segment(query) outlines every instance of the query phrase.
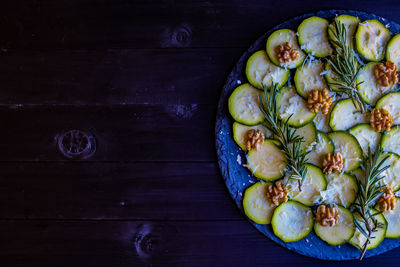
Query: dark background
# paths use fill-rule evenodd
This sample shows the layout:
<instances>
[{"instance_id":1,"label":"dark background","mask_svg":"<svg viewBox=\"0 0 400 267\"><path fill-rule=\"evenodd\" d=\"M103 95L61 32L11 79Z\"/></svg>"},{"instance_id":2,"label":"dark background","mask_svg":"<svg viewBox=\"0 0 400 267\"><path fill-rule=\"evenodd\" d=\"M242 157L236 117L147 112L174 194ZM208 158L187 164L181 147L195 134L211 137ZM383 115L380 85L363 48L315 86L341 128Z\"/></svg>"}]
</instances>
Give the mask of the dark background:
<instances>
[{"instance_id":1,"label":"dark background","mask_svg":"<svg viewBox=\"0 0 400 267\"><path fill-rule=\"evenodd\" d=\"M374 13L399 23L400 5L395 1L240 1L209 1L47 0L3 1L0 5L0 109L1 118L0 139L0 266L130 266L166 264L178 266L195 265L265 265L336 264L303 257L277 245L257 232L234 205L220 175L216 161L214 130L216 107L223 83L236 60L251 43L271 27L297 15L322 9L354 9ZM94 136L97 144L96 152L91 157L69 159L60 153L57 144L58 137L70 129L78 129ZM400 248L364 261L363 265L396 264Z\"/></svg>"}]
</instances>

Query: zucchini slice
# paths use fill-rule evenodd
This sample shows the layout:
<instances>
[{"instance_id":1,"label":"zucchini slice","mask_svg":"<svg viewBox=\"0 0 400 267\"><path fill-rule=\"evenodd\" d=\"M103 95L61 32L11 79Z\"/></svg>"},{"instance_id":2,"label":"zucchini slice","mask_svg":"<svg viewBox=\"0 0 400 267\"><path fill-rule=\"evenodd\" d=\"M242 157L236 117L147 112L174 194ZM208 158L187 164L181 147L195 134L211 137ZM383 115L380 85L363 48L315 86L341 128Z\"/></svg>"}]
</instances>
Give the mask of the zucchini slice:
<instances>
[{"instance_id":1,"label":"zucchini slice","mask_svg":"<svg viewBox=\"0 0 400 267\"><path fill-rule=\"evenodd\" d=\"M356 48L359 54L365 59L371 61L379 61L383 59L386 51L386 46L388 42L391 37L390 32L382 23L377 20L367 20L359 24L355 36Z\"/></svg>"},{"instance_id":2,"label":"zucchini slice","mask_svg":"<svg viewBox=\"0 0 400 267\"><path fill-rule=\"evenodd\" d=\"M307 52L307 53L317 57L325 57L332 54L333 50L328 40L327 30L328 28L329 22L325 19L315 16L313 16L302 21L298 28L299 39L299 43L302 49Z\"/></svg>"},{"instance_id":3,"label":"zucchini slice","mask_svg":"<svg viewBox=\"0 0 400 267\"><path fill-rule=\"evenodd\" d=\"M294 78L295 86L298 93L300 95L307 100L308 95L310 91L315 89L322 90L327 87L324 77L320 74L323 70L324 66L322 62L318 60L313 60L315 61L310 61L305 64L297 69Z\"/></svg>"},{"instance_id":4,"label":"zucchini slice","mask_svg":"<svg viewBox=\"0 0 400 267\"><path fill-rule=\"evenodd\" d=\"M255 125L261 123L264 119L264 114L261 112L260 107L259 96L262 92L254 88L250 84L246 83L246 84L241 85L234 90L228 100L228 105L229 111L233 119L243 124L250 125Z\"/></svg>"},{"instance_id":5,"label":"zucchini slice","mask_svg":"<svg viewBox=\"0 0 400 267\"><path fill-rule=\"evenodd\" d=\"M322 112L318 112L314 118L313 120L317 130L321 131L326 133L331 131L329 124L329 119L330 115L328 114L322 114Z\"/></svg>"},{"instance_id":6,"label":"zucchini slice","mask_svg":"<svg viewBox=\"0 0 400 267\"><path fill-rule=\"evenodd\" d=\"M259 89L263 89L263 85L267 88L271 87L272 83L277 83L278 87L282 87L287 81L289 76L289 71L276 66L269 59L265 51L261 50L254 53L248 60L246 66L246 76L250 84Z\"/></svg>"},{"instance_id":7,"label":"zucchini slice","mask_svg":"<svg viewBox=\"0 0 400 267\"><path fill-rule=\"evenodd\" d=\"M316 141L311 144L308 148L309 154L307 155L309 162L321 168L323 167L322 165L324 156L329 153L333 154L334 150L334 146L327 134L319 131L317 133L317 137Z\"/></svg>"},{"instance_id":8,"label":"zucchini slice","mask_svg":"<svg viewBox=\"0 0 400 267\"><path fill-rule=\"evenodd\" d=\"M276 140L266 139L263 144L260 150L251 149L247 156L247 165L249 169L253 174L256 177L266 181L271 181L276 180L282 177L287 164L285 160L286 159L284 153L276 146L277 142Z\"/></svg>"},{"instance_id":9,"label":"zucchini slice","mask_svg":"<svg viewBox=\"0 0 400 267\"><path fill-rule=\"evenodd\" d=\"M367 250L375 248L382 242L385 237L387 228L387 223L383 215L379 214L375 216L375 217L378 222L379 223L383 224L384 227L376 229L378 230L372 234L372 238L370 242L367 247ZM366 240L366 238L357 228L353 236L349 241L349 243L356 247L360 249L362 249L364 244ZM359 214L355 212L354 217L355 219L360 221L360 224L364 229L366 232L365 226L362 222ZM379 211L373 209L370 211L373 215Z\"/></svg>"},{"instance_id":10,"label":"zucchini slice","mask_svg":"<svg viewBox=\"0 0 400 267\"><path fill-rule=\"evenodd\" d=\"M263 133L265 138L268 138L272 137L272 134L267 128L260 124L259 125L251 126L244 125L234 121L233 126L233 137L235 141L239 146L242 150L246 151L246 135L249 130L259 130Z\"/></svg>"},{"instance_id":11,"label":"zucchini slice","mask_svg":"<svg viewBox=\"0 0 400 267\"><path fill-rule=\"evenodd\" d=\"M291 116L290 121L289 119L288 125L295 127L300 127L312 121L316 114L310 111L307 107L306 101L298 95L293 87L285 87L280 90L279 94L276 99L278 115L280 119L285 121Z\"/></svg>"},{"instance_id":12,"label":"zucchini slice","mask_svg":"<svg viewBox=\"0 0 400 267\"><path fill-rule=\"evenodd\" d=\"M313 217L312 212L310 208L296 201L289 201L282 204L276 208L273 214L271 224L275 235L285 242L294 242L302 239L308 235L311 231L313 227Z\"/></svg>"},{"instance_id":13,"label":"zucchini slice","mask_svg":"<svg viewBox=\"0 0 400 267\"><path fill-rule=\"evenodd\" d=\"M266 196L266 188L270 183L257 182L245 190L243 201L243 207L244 211L248 218L255 222L259 224L268 224L271 222L272 214L276 206L269 202Z\"/></svg>"},{"instance_id":14,"label":"zucchini slice","mask_svg":"<svg viewBox=\"0 0 400 267\"><path fill-rule=\"evenodd\" d=\"M346 130L358 124L364 123L368 122L366 115L357 110L354 105L351 99L343 99L336 102L336 103L331 111L329 125L333 131Z\"/></svg>"},{"instance_id":15,"label":"zucchini slice","mask_svg":"<svg viewBox=\"0 0 400 267\"><path fill-rule=\"evenodd\" d=\"M390 210L382 213L387 223L387 228L385 237L390 238L399 238L400 236L400 198L396 197L395 205L395 209L394 210Z\"/></svg>"},{"instance_id":16,"label":"zucchini slice","mask_svg":"<svg viewBox=\"0 0 400 267\"><path fill-rule=\"evenodd\" d=\"M358 75L356 80L358 84L357 88L358 88L360 95L365 102L371 105L375 105L376 102L380 97L393 90L394 85L392 81L388 86L384 87L377 83L374 74L374 70L375 66L380 63L374 62L370 62L363 67L360 71Z\"/></svg>"},{"instance_id":17,"label":"zucchini slice","mask_svg":"<svg viewBox=\"0 0 400 267\"><path fill-rule=\"evenodd\" d=\"M363 155L362 149L361 149L360 145L357 140L354 136L347 132L341 131L333 132L327 134L332 141L335 147L335 152L340 152L344 159L344 164L343 171L348 172L357 169L360 165L362 161Z\"/></svg>"},{"instance_id":18,"label":"zucchini slice","mask_svg":"<svg viewBox=\"0 0 400 267\"><path fill-rule=\"evenodd\" d=\"M351 212L347 209L341 206L336 206L338 212L339 218L337 223L333 226L323 226L318 223L314 223L314 230L317 236L321 238L321 239L329 244L334 246L343 244L354 235L355 229L354 221L353 223L354 218Z\"/></svg>"},{"instance_id":19,"label":"zucchini slice","mask_svg":"<svg viewBox=\"0 0 400 267\"><path fill-rule=\"evenodd\" d=\"M383 159L384 156L389 155L388 159L384 162L383 166L389 165L390 167L382 173L382 176L384 176L383 181L383 183L390 187L393 191L396 191L400 189L400 159L399 155L392 153L384 153L386 154L382 154L380 159Z\"/></svg>"},{"instance_id":20,"label":"zucchini slice","mask_svg":"<svg viewBox=\"0 0 400 267\"><path fill-rule=\"evenodd\" d=\"M281 29L274 32L268 37L266 45L266 50L269 57L272 62L276 65L282 67L286 69L292 69L300 66L306 57L305 53L301 50L297 42L297 38L295 32L289 29ZM299 53L297 60L286 63L280 63L277 57L275 50L278 45L282 45L287 42L292 45Z\"/></svg>"},{"instance_id":21,"label":"zucchini slice","mask_svg":"<svg viewBox=\"0 0 400 267\"><path fill-rule=\"evenodd\" d=\"M362 149L365 155L369 154L368 153L368 149L369 147L372 152L376 151L376 149L380 143L381 135L380 133L374 131L374 129L368 124L361 124L352 128L349 132L356 138Z\"/></svg>"},{"instance_id":22,"label":"zucchini slice","mask_svg":"<svg viewBox=\"0 0 400 267\"><path fill-rule=\"evenodd\" d=\"M320 203L330 204L331 205L335 204L343 206L347 208L355 201L358 189L356 178L350 174L342 173L338 174L335 173L326 175L326 177L328 184L326 190L320 192L321 198Z\"/></svg>"},{"instance_id":23,"label":"zucchini slice","mask_svg":"<svg viewBox=\"0 0 400 267\"><path fill-rule=\"evenodd\" d=\"M391 115L393 119L393 124L396 125L400 124L400 92L395 92L397 93L390 93L384 96L381 99L380 98L376 104L376 108L383 108L387 110Z\"/></svg>"},{"instance_id":24,"label":"zucchini slice","mask_svg":"<svg viewBox=\"0 0 400 267\"><path fill-rule=\"evenodd\" d=\"M352 47L353 47L353 40L354 34L360 21L360 19L356 17L348 15L341 15L337 17L334 20L339 22L345 26L347 35L346 42L348 44ZM335 40L333 32L336 32L334 26L333 28L333 24L331 24L328 30L328 34L329 40ZM337 46L332 42L331 42L334 47Z\"/></svg>"},{"instance_id":25,"label":"zucchini slice","mask_svg":"<svg viewBox=\"0 0 400 267\"><path fill-rule=\"evenodd\" d=\"M390 131L384 134L383 133L381 144L382 147L385 152L391 152L395 153L399 155L400 153L400 125L398 125L393 127L392 127Z\"/></svg>"},{"instance_id":26,"label":"zucchini slice","mask_svg":"<svg viewBox=\"0 0 400 267\"><path fill-rule=\"evenodd\" d=\"M320 73L322 74L320 75L324 75L326 82L331 90L336 91L340 91L338 90L336 85L333 84L336 83L335 78L339 77L338 76L334 71L330 63L329 62L325 62L324 67L324 71Z\"/></svg>"},{"instance_id":27,"label":"zucchini slice","mask_svg":"<svg viewBox=\"0 0 400 267\"><path fill-rule=\"evenodd\" d=\"M298 181L293 179L288 180L287 187L290 198L299 202L307 206L311 206L317 204L319 200L320 195L320 191L325 190L327 185L324 175L321 169L315 166L310 164L306 164L307 172L306 176L302 183L301 190L299 190Z\"/></svg>"},{"instance_id":28,"label":"zucchini slice","mask_svg":"<svg viewBox=\"0 0 400 267\"><path fill-rule=\"evenodd\" d=\"M301 127L296 129L296 134L302 137L303 137L303 141L301 144L301 149L304 151L316 140L317 134L316 128L313 122L310 122L305 125Z\"/></svg>"},{"instance_id":29,"label":"zucchini slice","mask_svg":"<svg viewBox=\"0 0 400 267\"><path fill-rule=\"evenodd\" d=\"M396 64L399 69L400 67L400 34L397 34L390 40L387 46L386 53L386 59Z\"/></svg>"}]
</instances>

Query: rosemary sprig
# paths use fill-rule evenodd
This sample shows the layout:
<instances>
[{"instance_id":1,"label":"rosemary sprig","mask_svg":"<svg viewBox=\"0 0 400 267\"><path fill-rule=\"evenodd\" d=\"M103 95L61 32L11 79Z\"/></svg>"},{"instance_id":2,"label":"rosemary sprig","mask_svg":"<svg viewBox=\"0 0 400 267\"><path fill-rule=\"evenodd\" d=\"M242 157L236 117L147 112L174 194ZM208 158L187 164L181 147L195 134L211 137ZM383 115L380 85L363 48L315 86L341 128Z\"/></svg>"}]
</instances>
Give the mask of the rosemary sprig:
<instances>
[{"instance_id":1,"label":"rosemary sprig","mask_svg":"<svg viewBox=\"0 0 400 267\"><path fill-rule=\"evenodd\" d=\"M366 240L363 246L361 255L359 259L362 260L372 237L372 234L382 227L384 226L376 220L375 216L380 213L371 214L371 209L377 199L383 194L386 187L381 181L385 177L380 174L390 167L388 165L382 167L389 156L385 156L383 159L379 160L383 149L379 147L374 155L369 148L368 157L366 161L366 176L364 182L358 180L358 192L356 201L353 205L353 210L359 214L361 219L354 219L354 223L357 229L365 236Z\"/></svg>"},{"instance_id":2,"label":"rosemary sprig","mask_svg":"<svg viewBox=\"0 0 400 267\"><path fill-rule=\"evenodd\" d=\"M289 178L298 180L299 189L301 192L301 185L307 174L307 169L305 165L308 161L307 156L308 152L303 152L301 146L304 141L302 137L296 134L296 130L289 127L288 123L293 114L292 113L286 121L280 120L278 117L276 99L278 91L277 90L277 84L272 83L269 95L265 86L264 87L265 102L259 95L260 103L260 108L265 117L266 124L263 125L270 130L277 138L280 143L279 148L284 153L287 160L288 167L291 171Z\"/></svg>"},{"instance_id":3,"label":"rosemary sprig","mask_svg":"<svg viewBox=\"0 0 400 267\"><path fill-rule=\"evenodd\" d=\"M329 58L327 62L331 65L333 72L337 75L333 78L334 82L330 82L329 85L333 86L340 92L345 94L352 99L354 106L363 113L366 111L366 104L359 94L357 87L361 83L356 83L356 78L361 68L354 51L347 39L347 30L345 25L334 19L334 24L327 29L332 33L333 38L331 40L335 46L336 53Z\"/></svg>"}]
</instances>

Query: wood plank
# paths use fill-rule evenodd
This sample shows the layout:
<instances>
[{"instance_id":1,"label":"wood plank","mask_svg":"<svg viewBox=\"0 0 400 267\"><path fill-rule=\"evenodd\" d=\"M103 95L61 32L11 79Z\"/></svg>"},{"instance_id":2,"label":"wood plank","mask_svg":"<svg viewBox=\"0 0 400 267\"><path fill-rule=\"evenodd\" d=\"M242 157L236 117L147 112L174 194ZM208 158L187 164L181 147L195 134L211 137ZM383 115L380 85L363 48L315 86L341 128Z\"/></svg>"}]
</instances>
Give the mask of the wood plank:
<instances>
[{"instance_id":1,"label":"wood plank","mask_svg":"<svg viewBox=\"0 0 400 267\"><path fill-rule=\"evenodd\" d=\"M132 164L100 163L1 163L2 175L2 183L0 187L0 218L25 219L110 219L171 220L239 220L244 219L232 200L220 176L217 166L212 163L138 163Z\"/></svg>"},{"instance_id":2,"label":"wood plank","mask_svg":"<svg viewBox=\"0 0 400 267\"><path fill-rule=\"evenodd\" d=\"M177 50L143 49L141 50L110 50L26 51L11 51L0 55L0 79L2 83L2 89L0 93L0 103L7 104L103 104L197 104L211 104L216 105L222 86L234 63L241 55L243 49L193 49Z\"/></svg>"},{"instance_id":3,"label":"wood plank","mask_svg":"<svg viewBox=\"0 0 400 267\"><path fill-rule=\"evenodd\" d=\"M170 1L160 0L152 1L151 5L146 1L135 1L117 0L113 1L77 0L48 0L44 1L26 0L22 5L19 1L5 0L2 4L2 18L0 22L0 28L2 35L0 42L4 47L37 49L52 48L102 48L106 47L123 48L196 47L246 47L254 40L268 29L290 18L313 10L330 9L335 8L360 9L360 3L352 1L339 0L332 3L325 1L316 2L311 0L286 2L278 1L271 1L267 3L258 0L240 1L219 0L215 1ZM377 6L376 2L364 1L361 9L367 12L375 13L393 20L397 20L397 15L400 11L400 7L394 0L381 0Z\"/></svg>"},{"instance_id":4,"label":"wood plank","mask_svg":"<svg viewBox=\"0 0 400 267\"><path fill-rule=\"evenodd\" d=\"M0 254L3 266L121 266L155 265L166 264L176 266L223 266L228 265L241 266L262 265L275 266L284 264L286 266L300 266L307 264L330 266L337 265L337 262L322 261L300 256L276 244L260 234L245 221L203 222L143 222L121 221L117 222L97 221L92 222L78 221L65 222L53 221L1 221L0 226L1 247ZM395 264L398 260L399 248L386 253L363 261L341 262L341 266L362 266L376 264Z\"/></svg>"},{"instance_id":5,"label":"wood plank","mask_svg":"<svg viewBox=\"0 0 400 267\"><path fill-rule=\"evenodd\" d=\"M214 125L215 117L215 106L190 104L191 105L145 105L101 106L55 106L51 105L41 106L29 105L0 107L0 113L2 117L3 128L0 132L0 161L44 161L67 160L58 150L56 137L67 131L77 129L86 131L94 135L97 143L97 149L94 156L86 160L98 161L215 161Z\"/></svg>"}]
</instances>

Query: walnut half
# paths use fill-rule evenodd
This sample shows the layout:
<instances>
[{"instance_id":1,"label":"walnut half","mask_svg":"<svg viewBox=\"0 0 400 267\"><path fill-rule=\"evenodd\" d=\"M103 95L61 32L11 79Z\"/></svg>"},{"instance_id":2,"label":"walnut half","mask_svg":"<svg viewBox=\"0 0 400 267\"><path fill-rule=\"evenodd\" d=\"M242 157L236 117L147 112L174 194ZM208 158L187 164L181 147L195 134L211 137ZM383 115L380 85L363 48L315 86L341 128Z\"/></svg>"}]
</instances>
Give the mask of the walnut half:
<instances>
[{"instance_id":1,"label":"walnut half","mask_svg":"<svg viewBox=\"0 0 400 267\"><path fill-rule=\"evenodd\" d=\"M338 222L339 216L337 208L333 207L328 207L324 205L321 205L317 207L316 220L320 225L325 226L323 227L329 226L331 227L336 225Z\"/></svg>"},{"instance_id":2,"label":"walnut half","mask_svg":"<svg viewBox=\"0 0 400 267\"><path fill-rule=\"evenodd\" d=\"M307 107L316 114L320 108L323 114L327 114L332 103L332 99L329 95L329 90L325 88L321 91L316 89L311 91L308 95Z\"/></svg>"},{"instance_id":3,"label":"walnut half","mask_svg":"<svg viewBox=\"0 0 400 267\"><path fill-rule=\"evenodd\" d=\"M264 141L264 134L258 129L259 130L250 129L246 134L246 149L249 150L252 148L254 148L258 151L261 147Z\"/></svg>"},{"instance_id":4,"label":"walnut half","mask_svg":"<svg viewBox=\"0 0 400 267\"><path fill-rule=\"evenodd\" d=\"M280 63L286 63L292 61L297 60L299 56L299 52L288 42L286 42L282 45L278 45L275 49L276 54L278 59Z\"/></svg>"},{"instance_id":5,"label":"walnut half","mask_svg":"<svg viewBox=\"0 0 400 267\"><path fill-rule=\"evenodd\" d=\"M288 200L288 195L287 188L279 181L278 181L274 183L276 184L271 184L267 185L266 190L267 188L266 194L267 198L269 201L271 203L276 206L277 206L282 202L287 202Z\"/></svg>"},{"instance_id":6,"label":"walnut half","mask_svg":"<svg viewBox=\"0 0 400 267\"><path fill-rule=\"evenodd\" d=\"M395 208L395 201L396 199L394 194L391 188L387 187L386 186L385 192L383 195L378 198L377 202L379 206L379 210L383 212L390 210L394 210Z\"/></svg>"},{"instance_id":7,"label":"walnut half","mask_svg":"<svg viewBox=\"0 0 400 267\"><path fill-rule=\"evenodd\" d=\"M399 80L398 81L398 76L397 74L398 68L394 63L390 61L386 61L386 63L380 63L376 65L374 69L374 73L375 79L378 84L382 86L389 86L390 83L397 84Z\"/></svg>"},{"instance_id":8,"label":"walnut half","mask_svg":"<svg viewBox=\"0 0 400 267\"><path fill-rule=\"evenodd\" d=\"M326 154L323 161L323 171L325 174L329 174L333 172L336 173L340 173L342 170L344 166L344 161L343 157L340 152L336 152L335 156L330 153Z\"/></svg>"},{"instance_id":9,"label":"walnut half","mask_svg":"<svg viewBox=\"0 0 400 267\"><path fill-rule=\"evenodd\" d=\"M374 108L371 113L370 120L370 124L376 132L390 131L391 127L393 123L393 119L391 115L386 109L382 108L380 109Z\"/></svg>"}]
</instances>

